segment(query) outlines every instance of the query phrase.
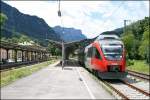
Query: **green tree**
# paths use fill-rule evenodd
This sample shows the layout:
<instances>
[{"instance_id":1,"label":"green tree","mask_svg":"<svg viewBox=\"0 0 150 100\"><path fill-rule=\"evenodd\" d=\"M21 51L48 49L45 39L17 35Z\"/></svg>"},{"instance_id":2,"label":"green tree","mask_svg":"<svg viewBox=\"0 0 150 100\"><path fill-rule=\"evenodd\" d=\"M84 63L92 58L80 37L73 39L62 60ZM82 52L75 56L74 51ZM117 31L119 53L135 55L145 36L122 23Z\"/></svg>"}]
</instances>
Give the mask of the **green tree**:
<instances>
[{"instance_id":1,"label":"green tree","mask_svg":"<svg viewBox=\"0 0 150 100\"><path fill-rule=\"evenodd\" d=\"M61 50L58 48L56 48L55 51L56 55L59 56L61 55Z\"/></svg>"},{"instance_id":2,"label":"green tree","mask_svg":"<svg viewBox=\"0 0 150 100\"><path fill-rule=\"evenodd\" d=\"M139 49L139 53L143 59L147 59L147 62L149 62L149 55L150 55L149 51L150 47L149 40L150 35L149 31L149 27L148 25L145 29L142 39L141 45L140 45Z\"/></svg>"},{"instance_id":3,"label":"green tree","mask_svg":"<svg viewBox=\"0 0 150 100\"><path fill-rule=\"evenodd\" d=\"M6 15L2 13L0 13L0 19L1 31L3 27L3 25L4 25L6 20L8 19ZM2 39L2 33L0 33L0 39Z\"/></svg>"},{"instance_id":4,"label":"green tree","mask_svg":"<svg viewBox=\"0 0 150 100\"><path fill-rule=\"evenodd\" d=\"M4 25L6 20L8 20L7 16L5 14L1 13L0 14L0 25L3 26Z\"/></svg>"},{"instance_id":5,"label":"green tree","mask_svg":"<svg viewBox=\"0 0 150 100\"><path fill-rule=\"evenodd\" d=\"M28 36L24 35L20 35L19 41L20 43L25 42L30 42L31 40Z\"/></svg>"},{"instance_id":6,"label":"green tree","mask_svg":"<svg viewBox=\"0 0 150 100\"><path fill-rule=\"evenodd\" d=\"M18 43L19 41L17 37L11 37L13 38L9 38L8 41L8 42L13 43Z\"/></svg>"},{"instance_id":7,"label":"green tree","mask_svg":"<svg viewBox=\"0 0 150 100\"><path fill-rule=\"evenodd\" d=\"M125 48L130 59L133 59L134 57L134 55L135 51L134 53L135 46L133 49L133 45L135 45L134 42L135 44L135 39L133 38L135 38L131 31L127 33L125 33L127 34L123 36L122 39L124 43L125 47Z\"/></svg>"},{"instance_id":8,"label":"green tree","mask_svg":"<svg viewBox=\"0 0 150 100\"><path fill-rule=\"evenodd\" d=\"M49 42L48 45L48 50L54 57L54 55L57 56L61 55L61 49L59 48L58 47L56 44Z\"/></svg>"},{"instance_id":9,"label":"green tree","mask_svg":"<svg viewBox=\"0 0 150 100\"><path fill-rule=\"evenodd\" d=\"M147 38L146 40L144 37L144 34L148 34L149 32L149 25L150 19L149 17L145 17L145 19L137 21L132 23L126 27L126 33L123 33L122 35L122 39L125 45L126 50L127 50L128 55L130 59L145 59L147 58L148 60L149 56L148 58L149 52L148 53L149 49L148 44L149 39ZM149 35L145 36L145 37L149 37Z\"/></svg>"},{"instance_id":10,"label":"green tree","mask_svg":"<svg viewBox=\"0 0 150 100\"><path fill-rule=\"evenodd\" d=\"M48 45L48 50L52 55L56 55L55 50L56 49L54 43L49 42Z\"/></svg>"}]
</instances>

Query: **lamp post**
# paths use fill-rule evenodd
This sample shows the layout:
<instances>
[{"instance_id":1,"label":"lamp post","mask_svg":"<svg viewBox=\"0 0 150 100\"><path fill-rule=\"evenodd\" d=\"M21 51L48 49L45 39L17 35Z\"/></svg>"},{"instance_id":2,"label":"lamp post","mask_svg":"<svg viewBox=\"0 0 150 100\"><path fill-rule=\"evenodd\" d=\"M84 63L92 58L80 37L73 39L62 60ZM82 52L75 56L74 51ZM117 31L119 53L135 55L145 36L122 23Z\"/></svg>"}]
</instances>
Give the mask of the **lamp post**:
<instances>
[{"instance_id":1,"label":"lamp post","mask_svg":"<svg viewBox=\"0 0 150 100\"><path fill-rule=\"evenodd\" d=\"M65 49L65 48L63 40L62 41L62 70L64 66L64 61L65 51L64 53Z\"/></svg>"},{"instance_id":2,"label":"lamp post","mask_svg":"<svg viewBox=\"0 0 150 100\"><path fill-rule=\"evenodd\" d=\"M65 47L64 42L62 37L62 70L64 66L65 61L64 63L65 56L64 58L65 54ZM58 11L58 18L59 16L61 21L61 17L62 15L60 9L60 0L59 0ZM64 28L62 31L63 34L62 35L64 34Z\"/></svg>"},{"instance_id":3,"label":"lamp post","mask_svg":"<svg viewBox=\"0 0 150 100\"><path fill-rule=\"evenodd\" d=\"M124 20L124 33L126 33L126 27L127 21L130 22L132 20Z\"/></svg>"}]
</instances>

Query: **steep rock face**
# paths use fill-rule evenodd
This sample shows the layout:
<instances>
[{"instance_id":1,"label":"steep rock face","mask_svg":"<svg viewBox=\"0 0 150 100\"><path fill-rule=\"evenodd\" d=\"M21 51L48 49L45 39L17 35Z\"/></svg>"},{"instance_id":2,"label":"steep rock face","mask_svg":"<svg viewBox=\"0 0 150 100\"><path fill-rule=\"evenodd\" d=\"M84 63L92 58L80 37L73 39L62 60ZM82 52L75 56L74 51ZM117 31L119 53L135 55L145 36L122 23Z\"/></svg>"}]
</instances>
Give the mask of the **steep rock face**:
<instances>
[{"instance_id":1,"label":"steep rock face","mask_svg":"<svg viewBox=\"0 0 150 100\"><path fill-rule=\"evenodd\" d=\"M47 36L47 39L56 40L56 41L60 41L60 38L58 34L56 34L54 30L50 27L48 25L43 19L36 16L32 16L25 14L24 14L20 12L15 8L10 6L5 3L4 4L1 0L1 13L4 13L8 18L8 19L5 24L3 30L6 30L18 32L22 34L24 34L32 38L42 42L44 43L44 42ZM3 33L2 32L3 36L8 35L12 36L11 32L9 32L10 34ZM2 31L4 32L6 31Z\"/></svg>"},{"instance_id":2,"label":"steep rock face","mask_svg":"<svg viewBox=\"0 0 150 100\"><path fill-rule=\"evenodd\" d=\"M60 38L64 40L66 42L77 41L82 40L88 38L86 36L82 34L81 30L72 28L63 28L59 26L56 26L53 28L56 33L59 34Z\"/></svg>"}]
</instances>

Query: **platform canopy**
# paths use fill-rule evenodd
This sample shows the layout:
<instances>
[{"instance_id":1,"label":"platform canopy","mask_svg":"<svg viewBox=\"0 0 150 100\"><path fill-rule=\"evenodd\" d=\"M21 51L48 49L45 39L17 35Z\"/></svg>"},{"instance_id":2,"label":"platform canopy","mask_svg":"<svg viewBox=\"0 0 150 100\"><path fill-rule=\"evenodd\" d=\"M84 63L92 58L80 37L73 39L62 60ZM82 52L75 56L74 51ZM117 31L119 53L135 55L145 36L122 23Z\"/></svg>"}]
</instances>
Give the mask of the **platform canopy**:
<instances>
[{"instance_id":1,"label":"platform canopy","mask_svg":"<svg viewBox=\"0 0 150 100\"><path fill-rule=\"evenodd\" d=\"M95 40L95 38L91 39L86 39L77 41L67 42L63 42L65 41L60 42L52 40L47 40L52 43L53 43L57 46L61 48L62 48L62 66L64 66L65 60L67 60L69 56L69 53L72 51L78 49L83 48ZM73 50L72 49L73 47Z\"/></svg>"},{"instance_id":2,"label":"platform canopy","mask_svg":"<svg viewBox=\"0 0 150 100\"><path fill-rule=\"evenodd\" d=\"M24 50L31 51L44 52L48 52L47 49L47 48L37 45L31 45L33 46L29 45L20 45L16 43L12 43L4 41L0 41L0 46L1 48L10 49Z\"/></svg>"}]
</instances>

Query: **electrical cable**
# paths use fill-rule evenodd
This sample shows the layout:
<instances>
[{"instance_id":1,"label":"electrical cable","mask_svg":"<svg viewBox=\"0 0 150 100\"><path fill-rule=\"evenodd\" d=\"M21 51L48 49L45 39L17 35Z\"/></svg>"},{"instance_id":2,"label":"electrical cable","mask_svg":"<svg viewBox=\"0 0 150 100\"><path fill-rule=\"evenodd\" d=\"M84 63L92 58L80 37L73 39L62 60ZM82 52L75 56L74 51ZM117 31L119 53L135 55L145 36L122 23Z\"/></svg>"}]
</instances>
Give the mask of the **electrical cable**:
<instances>
[{"instance_id":1,"label":"electrical cable","mask_svg":"<svg viewBox=\"0 0 150 100\"><path fill-rule=\"evenodd\" d=\"M106 18L107 20L104 20L103 24L102 22L102 26L104 26L105 21L106 23L109 17L110 17L115 13L116 13L119 8L123 5L125 1L122 1L118 7L111 13L111 15Z\"/></svg>"}]
</instances>

